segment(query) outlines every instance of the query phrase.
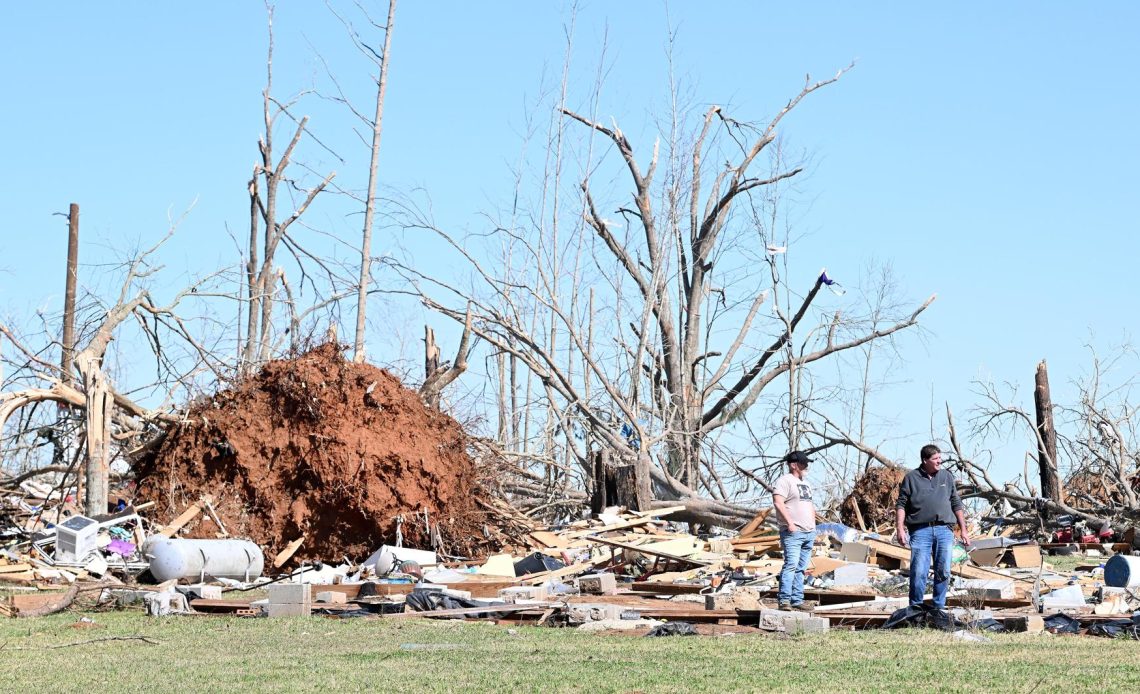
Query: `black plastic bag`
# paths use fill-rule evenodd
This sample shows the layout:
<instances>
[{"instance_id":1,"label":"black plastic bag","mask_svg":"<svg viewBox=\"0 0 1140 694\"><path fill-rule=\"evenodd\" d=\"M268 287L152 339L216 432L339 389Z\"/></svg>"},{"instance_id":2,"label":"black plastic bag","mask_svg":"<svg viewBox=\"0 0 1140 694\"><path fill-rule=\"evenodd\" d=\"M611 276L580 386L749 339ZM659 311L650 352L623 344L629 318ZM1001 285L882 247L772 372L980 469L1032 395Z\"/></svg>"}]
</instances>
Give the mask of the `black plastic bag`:
<instances>
[{"instance_id":1,"label":"black plastic bag","mask_svg":"<svg viewBox=\"0 0 1140 694\"><path fill-rule=\"evenodd\" d=\"M970 626L972 628L991 633L1001 633L1007 631L1004 622L991 618L986 618L972 622Z\"/></svg>"},{"instance_id":2,"label":"black plastic bag","mask_svg":"<svg viewBox=\"0 0 1140 694\"><path fill-rule=\"evenodd\" d=\"M966 624L955 618L947 611L924 604L920 606L909 606L895 611L883 625L882 629L919 628L932 628L947 631L955 631L966 628Z\"/></svg>"},{"instance_id":3,"label":"black plastic bag","mask_svg":"<svg viewBox=\"0 0 1140 694\"><path fill-rule=\"evenodd\" d=\"M479 607L483 604L470 599L450 596L438 591L413 591L405 596L405 606L408 611L422 612L446 609L457 609Z\"/></svg>"},{"instance_id":4,"label":"black plastic bag","mask_svg":"<svg viewBox=\"0 0 1140 694\"><path fill-rule=\"evenodd\" d=\"M1140 612L1130 619L1126 618L1122 618L1095 623L1088 628L1087 633L1094 636L1115 637L1129 637L1135 639L1140 639Z\"/></svg>"},{"instance_id":5,"label":"black plastic bag","mask_svg":"<svg viewBox=\"0 0 1140 694\"><path fill-rule=\"evenodd\" d=\"M679 621L669 621L655 627L645 635L649 637L676 636L684 636L697 635L695 628L691 623Z\"/></svg>"},{"instance_id":6,"label":"black plastic bag","mask_svg":"<svg viewBox=\"0 0 1140 694\"><path fill-rule=\"evenodd\" d=\"M1058 613L1043 619L1045 629L1051 633L1058 634L1080 634L1080 625L1079 621L1063 613Z\"/></svg>"}]
</instances>

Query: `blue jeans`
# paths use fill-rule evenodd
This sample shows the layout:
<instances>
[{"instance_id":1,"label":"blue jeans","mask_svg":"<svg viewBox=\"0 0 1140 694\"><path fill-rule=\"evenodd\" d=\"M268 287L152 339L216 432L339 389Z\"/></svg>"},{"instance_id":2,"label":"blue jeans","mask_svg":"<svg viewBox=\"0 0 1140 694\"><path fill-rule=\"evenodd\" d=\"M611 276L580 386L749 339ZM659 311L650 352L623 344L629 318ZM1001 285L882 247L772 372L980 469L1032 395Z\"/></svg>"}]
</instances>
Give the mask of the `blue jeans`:
<instances>
[{"instance_id":1,"label":"blue jeans","mask_svg":"<svg viewBox=\"0 0 1140 694\"><path fill-rule=\"evenodd\" d=\"M911 558L909 592L909 602L911 606L922 605L928 576L933 564L934 580L932 591L934 608L945 609L951 571L951 552L954 541L953 531L946 525L917 527L910 534Z\"/></svg>"},{"instance_id":2,"label":"blue jeans","mask_svg":"<svg viewBox=\"0 0 1140 694\"><path fill-rule=\"evenodd\" d=\"M804 583L804 573L809 563L816 533L815 530L794 532L784 529L780 529L780 537L784 560L780 575L778 595L778 602L798 605L802 603L804 599L803 587Z\"/></svg>"}]
</instances>

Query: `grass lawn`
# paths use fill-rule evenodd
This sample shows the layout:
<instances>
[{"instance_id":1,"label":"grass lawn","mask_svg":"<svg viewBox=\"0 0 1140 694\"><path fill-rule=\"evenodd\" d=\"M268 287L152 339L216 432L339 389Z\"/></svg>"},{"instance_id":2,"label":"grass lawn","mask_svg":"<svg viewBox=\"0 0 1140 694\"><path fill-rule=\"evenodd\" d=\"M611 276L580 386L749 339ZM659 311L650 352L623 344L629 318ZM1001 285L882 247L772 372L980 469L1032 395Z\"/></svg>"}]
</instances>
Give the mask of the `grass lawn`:
<instances>
[{"instance_id":1,"label":"grass lawn","mask_svg":"<svg viewBox=\"0 0 1140 694\"><path fill-rule=\"evenodd\" d=\"M1140 687L1140 642L1060 636L994 635L992 645L962 642L935 632L837 632L801 636L763 635L651 638L583 633L568 629L496 626L492 624L413 620L335 620L324 618L265 619L221 617L148 618L137 613L89 614L100 627L76 628L77 613L37 619L0 621L0 669L3 691L105 691L126 692L179 691L438 691L479 689L489 691L882 691L1137 691ZM57 647L91 639L144 636L159 644L137 640L105 641Z\"/></svg>"}]
</instances>

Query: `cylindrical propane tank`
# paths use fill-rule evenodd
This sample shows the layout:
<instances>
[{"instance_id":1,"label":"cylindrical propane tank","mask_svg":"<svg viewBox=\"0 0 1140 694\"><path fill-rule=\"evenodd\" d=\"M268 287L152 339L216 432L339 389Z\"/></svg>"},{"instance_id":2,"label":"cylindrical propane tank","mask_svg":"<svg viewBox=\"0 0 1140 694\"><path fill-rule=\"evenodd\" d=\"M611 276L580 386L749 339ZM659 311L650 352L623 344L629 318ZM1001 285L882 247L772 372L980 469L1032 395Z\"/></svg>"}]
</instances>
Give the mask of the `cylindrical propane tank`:
<instances>
[{"instance_id":1,"label":"cylindrical propane tank","mask_svg":"<svg viewBox=\"0 0 1140 694\"><path fill-rule=\"evenodd\" d=\"M249 582L260 576L264 565L263 552L257 545L247 540L227 539L173 539L160 536L153 536L145 541L142 549L143 555L149 560L151 573L158 582L175 579L207 580L211 578L224 578Z\"/></svg>"}]
</instances>

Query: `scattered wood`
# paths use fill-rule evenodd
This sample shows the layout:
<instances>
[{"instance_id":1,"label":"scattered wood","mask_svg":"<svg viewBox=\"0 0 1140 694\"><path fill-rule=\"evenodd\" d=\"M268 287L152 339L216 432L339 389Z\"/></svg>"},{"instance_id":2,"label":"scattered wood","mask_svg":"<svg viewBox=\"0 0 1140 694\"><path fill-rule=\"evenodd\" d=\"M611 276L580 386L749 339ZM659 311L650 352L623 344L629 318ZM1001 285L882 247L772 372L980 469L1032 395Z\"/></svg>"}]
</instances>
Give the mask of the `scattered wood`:
<instances>
[{"instance_id":1,"label":"scattered wood","mask_svg":"<svg viewBox=\"0 0 1140 694\"><path fill-rule=\"evenodd\" d=\"M171 538L179 530L199 515L201 514L206 504L212 503L213 499L211 495L206 495L195 502L169 524L162 529L158 534L167 538Z\"/></svg>"},{"instance_id":2,"label":"scattered wood","mask_svg":"<svg viewBox=\"0 0 1140 694\"><path fill-rule=\"evenodd\" d=\"M307 535L303 534L291 542L275 556L273 563L274 567L279 568L287 562L298 550L304 542Z\"/></svg>"}]
</instances>

